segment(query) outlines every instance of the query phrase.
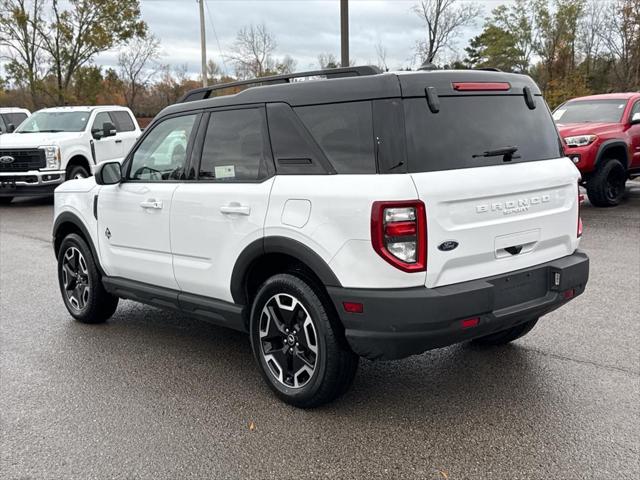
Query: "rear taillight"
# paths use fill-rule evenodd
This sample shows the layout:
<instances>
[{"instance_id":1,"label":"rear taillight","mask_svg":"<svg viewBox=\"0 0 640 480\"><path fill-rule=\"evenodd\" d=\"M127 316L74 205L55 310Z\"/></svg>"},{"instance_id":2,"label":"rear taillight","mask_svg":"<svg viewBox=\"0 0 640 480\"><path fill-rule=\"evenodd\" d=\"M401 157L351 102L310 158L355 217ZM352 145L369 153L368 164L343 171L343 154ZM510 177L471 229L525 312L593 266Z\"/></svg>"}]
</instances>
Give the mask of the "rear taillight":
<instances>
[{"instance_id":1,"label":"rear taillight","mask_svg":"<svg viewBox=\"0 0 640 480\"><path fill-rule=\"evenodd\" d=\"M578 189L578 216L577 235L578 239L582 236L583 232L583 224L581 216L581 206L584 201L584 196Z\"/></svg>"},{"instance_id":2,"label":"rear taillight","mask_svg":"<svg viewBox=\"0 0 640 480\"><path fill-rule=\"evenodd\" d=\"M395 267L406 272L426 271L427 234L426 227L426 216L424 203L418 200L411 201L379 201L373 203L371 221L371 235L373 248L382 258Z\"/></svg>"},{"instance_id":3,"label":"rear taillight","mask_svg":"<svg viewBox=\"0 0 640 480\"><path fill-rule=\"evenodd\" d=\"M510 90L510 83L506 82L453 82L452 85L454 90L459 91L506 91Z\"/></svg>"}]
</instances>

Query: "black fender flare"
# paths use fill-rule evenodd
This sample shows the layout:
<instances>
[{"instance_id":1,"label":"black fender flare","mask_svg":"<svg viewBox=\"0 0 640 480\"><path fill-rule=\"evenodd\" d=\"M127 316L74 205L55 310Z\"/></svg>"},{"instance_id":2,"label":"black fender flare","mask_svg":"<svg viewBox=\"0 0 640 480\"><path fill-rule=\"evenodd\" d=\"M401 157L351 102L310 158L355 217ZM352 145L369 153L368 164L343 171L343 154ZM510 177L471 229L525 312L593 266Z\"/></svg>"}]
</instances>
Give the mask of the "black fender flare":
<instances>
[{"instance_id":1,"label":"black fender flare","mask_svg":"<svg viewBox=\"0 0 640 480\"><path fill-rule=\"evenodd\" d=\"M55 245L55 241L62 226L67 223L71 223L81 232L91 251L95 263L100 274L104 276L104 272L101 266L99 257L91 236L83 222L77 215L71 212L62 212L56 219L53 226L52 235L52 242L54 249L54 254L57 254Z\"/></svg>"},{"instance_id":2,"label":"black fender flare","mask_svg":"<svg viewBox=\"0 0 640 480\"><path fill-rule=\"evenodd\" d=\"M264 254L279 253L288 255L298 260L306 265L315 273L325 286L341 287L342 285L327 263L313 250L299 241L287 237L277 236L270 236L256 240L247 246L237 258L232 272L230 289L235 304L242 304L246 303L244 292L245 280L252 263Z\"/></svg>"},{"instance_id":3,"label":"black fender flare","mask_svg":"<svg viewBox=\"0 0 640 480\"><path fill-rule=\"evenodd\" d=\"M603 142L599 147L596 157L595 167L598 168L602 162L604 158L604 154L606 150L612 147L622 147L625 152L625 158L619 160L623 161L624 167L628 169L630 164L630 160L628 150L628 145L622 140L615 139L611 139Z\"/></svg>"}]
</instances>

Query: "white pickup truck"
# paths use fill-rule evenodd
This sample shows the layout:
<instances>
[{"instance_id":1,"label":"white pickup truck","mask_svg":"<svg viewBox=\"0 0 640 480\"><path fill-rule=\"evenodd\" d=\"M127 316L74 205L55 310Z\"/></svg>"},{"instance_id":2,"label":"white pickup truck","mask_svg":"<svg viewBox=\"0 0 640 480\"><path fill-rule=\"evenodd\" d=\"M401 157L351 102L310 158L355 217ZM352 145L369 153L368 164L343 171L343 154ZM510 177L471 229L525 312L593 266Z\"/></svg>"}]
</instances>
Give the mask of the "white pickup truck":
<instances>
[{"instance_id":1,"label":"white pickup truck","mask_svg":"<svg viewBox=\"0 0 640 480\"><path fill-rule=\"evenodd\" d=\"M41 109L19 125L15 132L0 135L0 203L7 204L16 196L50 195L57 186L68 179L84 178L90 176L98 163L105 161L121 161L140 135L140 129L133 114L128 108L116 106L77 106Z\"/></svg>"}]
</instances>

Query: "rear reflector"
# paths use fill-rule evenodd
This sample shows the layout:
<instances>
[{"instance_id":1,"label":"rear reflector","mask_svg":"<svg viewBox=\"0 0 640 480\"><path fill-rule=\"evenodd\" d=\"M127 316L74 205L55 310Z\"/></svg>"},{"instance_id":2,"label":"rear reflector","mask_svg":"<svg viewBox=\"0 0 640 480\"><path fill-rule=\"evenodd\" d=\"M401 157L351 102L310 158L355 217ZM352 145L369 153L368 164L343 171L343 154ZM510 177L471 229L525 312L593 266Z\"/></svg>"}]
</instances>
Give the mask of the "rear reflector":
<instances>
[{"instance_id":1,"label":"rear reflector","mask_svg":"<svg viewBox=\"0 0 640 480\"><path fill-rule=\"evenodd\" d=\"M479 326L478 325L480 320L479 317L474 317L476 318L473 318L462 320L461 325L463 329L471 328Z\"/></svg>"},{"instance_id":2,"label":"rear reflector","mask_svg":"<svg viewBox=\"0 0 640 480\"><path fill-rule=\"evenodd\" d=\"M565 291L564 290L563 295L564 299L568 300L573 298L575 295L575 291L574 289L570 289Z\"/></svg>"},{"instance_id":3,"label":"rear reflector","mask_svg":"<svg viewBox=\"0 0 640 480\"><path fill-rule=\"evenodd\" d=\"M343 306L345 311L349 313L363 313L363 305L362 303L354 302L343 302Z\"/></svg>"},{"instance_id":4,"label":"rear reflector","mask_svg":"<svg viewBox=\"0 0 640 480\"><path fill-rule=\"evenodd\" d=\"M511 86L508 82L452 82L453 89L457 91L506 91L510 90Z\"/></svg>"},{"instance_id":5,"label":"rear reflector","mask_svg":"<svg viewBox=\"0 0 640 480\"><path fill-rule=\"evenodd\" d=\"M417 231L416 224L413 220L409 222L400 222L390 223L385 226L385 234L390 237L405 236L412 235L410 236L416 235Z\"/></svg>"}]
</instances>

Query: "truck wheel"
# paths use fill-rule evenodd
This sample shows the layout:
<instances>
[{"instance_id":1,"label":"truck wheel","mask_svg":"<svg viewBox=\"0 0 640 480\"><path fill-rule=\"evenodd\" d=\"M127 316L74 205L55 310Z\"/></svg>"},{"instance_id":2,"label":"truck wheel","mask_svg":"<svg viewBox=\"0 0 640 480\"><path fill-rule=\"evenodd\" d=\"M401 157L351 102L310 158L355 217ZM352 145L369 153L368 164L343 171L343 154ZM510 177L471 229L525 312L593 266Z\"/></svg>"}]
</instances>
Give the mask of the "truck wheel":
<instances>
[{"instance_id":1,"label":"truck wheel","mask_svg":"<svg viewBox=\"0 0 640 480\"><path fill-rule=\"evenodd\" d=\"M0 197L0 205L6 205L10 204L13 199L13 197Z\"/></svg>"},{"instance_id":2,"label":"truck wheel","mask_svg":"<svg viewBox=\"0 0 640 480\"><path fill-rule=\"evenodd\" d=\"M62 242L58 255L58 275L60 290L66 307L72 317L83 323L102 323L112 316L117 307L119 299L107 292L104 288L90 249L84 240L78 234L69 234Z\"/></svg>"},{"instance_id":3,"label":"truck wheel","mask_svg":"<svg viewBox=\"0 0 640 480\"><path fill-rule=\"evenodd\" d=\"M472 340L471 343L476 345L487 346L497 346L509 343L527 334L534 328L538 321L538 318L530 321L517 325L509 329Z\"/></svg>"},{"instance_id":4,"label":"truck wheel","mask_svg":"<svg viewBox=\"0 0 640 480\"><path fill-rule=\"evenodd\" d=\"M336 326L338 321L329 300L319 290L312 287L311 283L291 274L278 274L268 279L260 288L253 302L250 321L250 335L253 352L262 374L270 388L285 402L301 408L312 408L334 400L347 390L355 376L359 359L350 349Z\"/></svg>"},{"instance_id":5,"label":"truck wheel","mask_svg":"<svg viewBox=\"0 0 640 480\"><path fill-rule=\"evenodd\" d=\"M89 177L89 173L87 171L84 166L78 165L74 165L69 171L69 173L66 178L67 180L76 179L88 178Z\"/></svg>"},{"instance_id":6,"label":"truck wheel","mask_svg":"<svg viewBox=\"0 0 640 480\"><path fill-rule=\"evenodd\" d=\"M622 199L625 191L625 186L627 178L627 171L621 162L616 159L607 159L587 182L587 192L589 200L594 206L601 207L610 207L618 205Z\"/></svg>"}]
</instances>

